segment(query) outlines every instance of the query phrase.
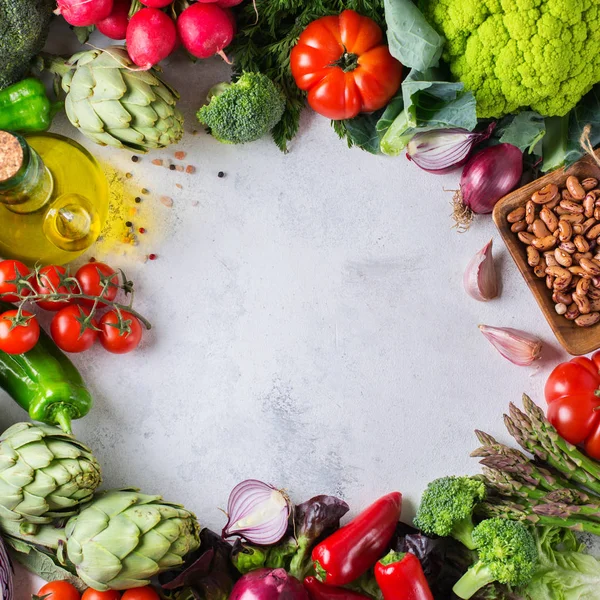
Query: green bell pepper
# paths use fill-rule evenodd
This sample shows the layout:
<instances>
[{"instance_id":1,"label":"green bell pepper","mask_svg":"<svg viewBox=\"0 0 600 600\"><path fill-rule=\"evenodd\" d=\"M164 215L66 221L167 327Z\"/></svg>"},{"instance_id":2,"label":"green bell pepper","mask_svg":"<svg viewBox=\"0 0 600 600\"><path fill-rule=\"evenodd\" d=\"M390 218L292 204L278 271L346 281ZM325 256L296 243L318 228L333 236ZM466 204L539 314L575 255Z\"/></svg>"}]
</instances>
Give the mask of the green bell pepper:
<instances>
[{"instance_id":1,"label":"green bell pepper","mask_svg":"<svg viewBox=\"0 0 600 600\"><path fill-rule=\"evenodd\" d=\"M0 351L0 388L4 389L20 406L28 412L31 419L53 425L59 425L66 433L71 433L71 420L81 418L88 413L92 405L92 398L79 372L66 355L59 349L45 332L40 331L40 338L35 347L27 353L19 355L10 355ZM12 310L14 306L5 302L0 302L0 311Z\"/></svg>"},{"instance_id":2,"label":"green bell pepper","mask_svg":"<svg viewBox=\"0 0 600 600\"><path fill-rule=\"evenodd\" d=\"M51 103L46 93L45 87L39 79L29 78L12 85L0 91L0 130L5 130L19 132L38 132L47 130L50 126L54 116L62 106L62 103Z\"/></svg>"}]
</instances>

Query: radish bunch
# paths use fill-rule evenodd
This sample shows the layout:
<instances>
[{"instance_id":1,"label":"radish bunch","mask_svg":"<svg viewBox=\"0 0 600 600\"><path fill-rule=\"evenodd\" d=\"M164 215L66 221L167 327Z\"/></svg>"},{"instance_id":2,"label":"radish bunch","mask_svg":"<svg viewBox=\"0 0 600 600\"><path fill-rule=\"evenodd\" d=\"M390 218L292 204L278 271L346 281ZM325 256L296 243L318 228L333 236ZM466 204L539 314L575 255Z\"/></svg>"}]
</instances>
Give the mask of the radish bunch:
<instances>
[{"instance_id":1,"label":"radish bunch","mask_svg":"<svg viewBox=\"0 0 600 600\"><path fill-rule=\"evenodd\" d=\"M130 16L132 0L57 0L58 4L57 14L61 14L69 24L76 26L86 26L95 25L99 31L111 39L126 40L128 52L133 62L142 69L148 69L170 55L176 48L180 42L190 54L198 58L207 58L218 54L227 60L223 51L232 41L235 31L235 18L230 8L239 4L243 0L199 0L188 7L174 21L172 17L173 11L165 12L174 0L138 0L145 6Z\"/></svg>"}]
</instances>

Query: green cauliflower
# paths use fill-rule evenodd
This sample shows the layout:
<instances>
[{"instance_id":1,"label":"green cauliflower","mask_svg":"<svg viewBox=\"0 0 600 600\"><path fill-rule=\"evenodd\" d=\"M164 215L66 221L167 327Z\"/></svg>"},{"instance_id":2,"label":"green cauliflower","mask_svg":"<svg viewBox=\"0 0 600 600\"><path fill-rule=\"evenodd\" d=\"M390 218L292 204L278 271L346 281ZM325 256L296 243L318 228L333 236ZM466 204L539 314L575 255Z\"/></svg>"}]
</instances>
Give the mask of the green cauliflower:
<instances>
[{"instance_id":1,"label":"green cauliflower","mask_svg":"<svg viewBox=\"0 0 600 600\"><path fill-rule=\"evenodd\" d=\"M600 3L596 0L418 0L426 18L447 40L442 58L449 63L453 76L462 82L476 97L479 117L500 117L529 107L544 116L561 116L567 114L600 78Z\"/></svg>"},{"instance_id":2,"label":"green cauliflower","mask_svg":"<svg viewBox=\"0 0 600 600\"><path fill-rule=\"evenodd\" d=\"M285 97L279 88L267 77L260 73L244 73L235 83L221 83L211 89L208 95L209 102L198 111L197 116L199 121L208 127L212 135L221 142L226 143L239 144L257 140L269 133L280 120L283 114L285 106Z\"/></svg>"}]
</instances>

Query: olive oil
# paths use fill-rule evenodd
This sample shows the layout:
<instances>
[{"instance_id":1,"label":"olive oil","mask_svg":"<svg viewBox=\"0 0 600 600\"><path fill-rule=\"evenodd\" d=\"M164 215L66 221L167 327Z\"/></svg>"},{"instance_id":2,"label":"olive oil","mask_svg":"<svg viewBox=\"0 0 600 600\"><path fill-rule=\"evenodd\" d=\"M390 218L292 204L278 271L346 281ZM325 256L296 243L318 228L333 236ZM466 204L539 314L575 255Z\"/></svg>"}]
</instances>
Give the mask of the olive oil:
<instances>
[{"instance_id":1,"label":"olive oil","mask_svg":"<svg viewBox=\"0 0 600 600\"><path fill-rule=\"evenodd\" d=\"M108 209L108 185L104 172L94 157L82 146L70 139L56 134L45 133L28 135L25 139L13 133L0 132L0 258L16 258L28 264L64 264L76 258L96 241L106 218Z\"/></svg>"}]
</instances>

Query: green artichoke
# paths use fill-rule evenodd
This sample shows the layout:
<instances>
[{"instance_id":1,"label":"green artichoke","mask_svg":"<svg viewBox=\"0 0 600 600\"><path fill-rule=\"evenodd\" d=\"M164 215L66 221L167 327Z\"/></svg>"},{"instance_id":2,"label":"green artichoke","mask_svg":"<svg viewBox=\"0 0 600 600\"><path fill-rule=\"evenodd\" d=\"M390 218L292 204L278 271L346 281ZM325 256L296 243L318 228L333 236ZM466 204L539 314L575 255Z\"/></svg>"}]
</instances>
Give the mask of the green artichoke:
<instances>
[{"instance_id":1,"label":"green artichoke","mask_svg":"<svg viewBox=\"0 0 600 600\"><path fill-rule=\"evenodd\" d=\"M134 490L115 490L100 494L79 513L68 521L65 529L67 558L76 568L78 576L89 586L98 591L105 591L111 589L121 590L147 585L152 577L161 572L182 565L184 556L200 547L199 526L194 515L180 506L163 501L161 497L142 494Z\"/></svg>"},{"instance_id":2,"label":"green artichoke","mask_svg":"<svg viewBox=\"0 0 600 600\"><path fill-rule=\"evenodd\" d=\"M180 140L183 134L183 116L176 108L176 103L179 98L177 91L160 79L156 68L143 72L132 63L124 47L114 46L103 50L93 50L77 53L67 61L56 58L44 59L49 70L62 77L62 88L66 92L65 109L70 122L84 135L98 144L130 149L137 152L144 153L151 149L163 148Z\"/></svg>"},{"instance_id":3,"label":"green artichoke","mask_svg":"<svg viewBox=\"0 0 600 600\"><path fill-rule=\"evenodd\" d=\"M61 429L46 425L35 425L31 423L18 423L6 430L0 437L0 527L4 521L37 524L50 523L54 518L67 517L76 514L81 504L89 501L101 482L101 469L90 450L71 435L64 433Z\"/></svg>"}]
</instances>

